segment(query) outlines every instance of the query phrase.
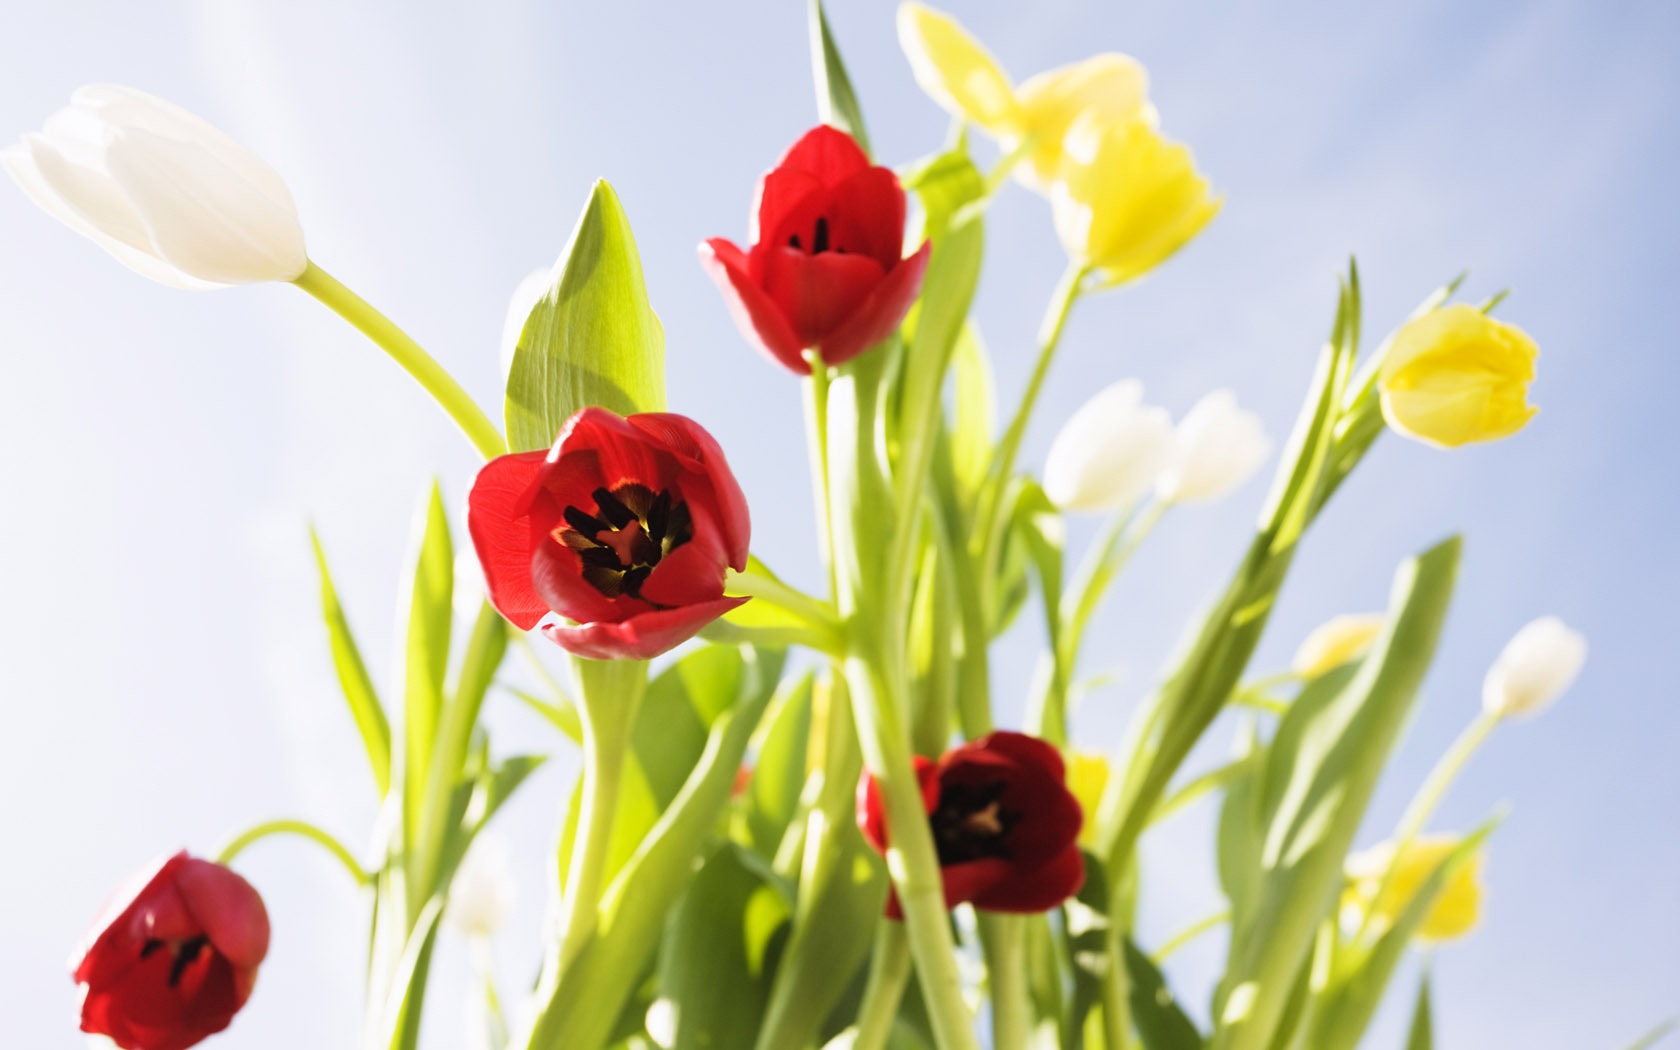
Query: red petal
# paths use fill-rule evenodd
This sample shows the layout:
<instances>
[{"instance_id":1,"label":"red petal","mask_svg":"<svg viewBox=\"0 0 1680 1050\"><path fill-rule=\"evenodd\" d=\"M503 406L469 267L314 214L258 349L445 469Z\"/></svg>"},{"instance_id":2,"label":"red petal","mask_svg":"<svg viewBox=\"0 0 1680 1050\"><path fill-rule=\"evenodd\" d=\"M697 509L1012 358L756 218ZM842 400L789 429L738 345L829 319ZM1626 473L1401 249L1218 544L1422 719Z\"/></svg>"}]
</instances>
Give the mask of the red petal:
<instances>
[{"instance_id":1,"label":"red petal","mask_svg":"<svg viewBox=\"0 0 1680 1050\"><path fill-rule=\"evenodd\" d=\"M818 177L824 185L834 186L855 172L870 167L869 158L849 134L825 124L813 128L802 136L783 157L776 168L810 173Z\"/></svg>"},{"instance_id":2,"label":"red petal","mask_svg":"<svg viewBox=\"0 0 1680 1050\"><path fill-rule=\"evenodd\" d=\"M1076 844L1071 844L1043 866L1032 870L1016 870L985 892L972 899L976 907L993 911L1024 913L1042 912L1059 904L1076 894L1084 882L1084 863L1082 855Z\"/></svg>"},{"instance_id":3,"label":"red petal","mask_svg":"<svg viewBox=\"0 0 1680 1050\"><path fill-rule=\"evenodd\" d=\"M974 901L994 891L1014 874L1012 862L1004 859L987 858L943 867L941 871L946 905L950 908L962 903Z\"/></svg>"},{"instance_id":4,"label":"red petal","mask_svg":"<svg viewBox=\"0 0 1680 1050\"><path fill-rule=\"evenodd\" d=\"M1061 751L1043 739L1015 731L999 730L985 735L961 747L957 751L981 750L1003 755L1023 765L1044 771L1045 775L1057 783L1065 782L1065 768Z\"/></svg>"},{"instance_id":5,"label":"red petal","mask_svg":"<svg viewBox=\"0 0 1680 1050\"><path fill-rule=\"evenodd\" d=\"M550 609L533 587L531 575L531 531L528 519L532 493L545 466L547 452L535 451L499 456L480 470L468 495L468 529L486 580L489 599L501 614L523 630L530 630Z\"/></svg>"},{"instance_id":6,"label":"red petal","mask_svg":"<svg viewBox=\"0 0 1680 1050\"><path fill-rule=\"evenodd\" d=\"M651 659L687 640L718 617L746 602L747 598L721 598L714 601L665 610L658 610L637 615L618 623L584 623L573 626L551 623L543 626L542 633L558 645L575 655L596 659Z\"/></svg>"},{"instance_id":7,"label":"red petal","mask_svg":"<svg viewBox=\"0 0 1680 1050\"><path fill-rule=\"evenodd\" d=\"M787 169L776 169L767 173L760 181L757 200L754 207L750 240L756 243L779 230L790 213L808 210L807 202L816 196L826 200L828 195L820 179L811 173Z\"/></svg>"},{"instance_id":8,"label":"red petal","mask_svg":"<svg viewBox=\"0 0 1680 1050\"><path fill-rule=\"evenodd\" d=\"M551 539L543 543L532 553L529 570L533 585L550 609L569 619L582 623L616 623L653 610L653 605L631 596L608 597L582 577L583 565L578 553Z\"/></svg>"},{"instance_id":9,"label":"red petal","mask_svg":"<svg viewBox=\"0 0 1680 1050\"><path fill-rule=\"evenodd\" d=\"M920 289L931 247L928 241L918 251L888 272L885 277L856 308L842 324L819 341L823 360L830 364L843 363L886 339L896 331L915 300Z\"/></svg>"},{"instance_id":10,"label":"red petal","mask_svg":"<svg viewBox=\"0 0 1680 1050\"><path fill-rule=\"evenodd\" d=\"M707 484L711 501L718 515L718 526L729 564L739 571L745 570L750 540L750 517L746 498L731 470L721 447L707 430L689 417L673 413L646 413L630 417L630 422L672 451L688 470L698 474ZM686 495L696 479L691 474L677 483Z\"/></svg>"},{"instance_id":11,"label":"red petal","mask_svg":"<svg viewBox=\"0 0 1680 1050\"><path fill-rule=\"evenodd\" d=\"M749 277L746 257L735 245L721 238L714 238L700 245L700 257L703 266L717 284L742 335L774 361L800 375L809 375L810 368L803 356L804 346L786 316L762 288Z\"/></svg>"},{"instance_id":12,"label":"red petal","mask_svg":"<svg viewBox=\"0 0 1680 1050\"><path fill-rule=\"evenodd\" d=\"M599 467L600 485L610 490L629 483L641 484L655 491L671 487L675 479L674 465L664 453L663 445L649 442L647 435L624 418L604 408L592 406L577 411L564 427L549 454L549 461L562 464L580 452L592 452ZM578 505L585 493L560 492L557 486L550 484L550 490L572 505Z\"/></svg>"},{"instance_id":13,"label":"red petal","mask_svg":"<svg viewBox=\"0 0 1680 1050\"><path fill-rule=\"evenodd\" d=\"M641 587L640 594L646 600L657 605L672 607L695 605L717 599L723 595L725 565L720 554L693 540L673 550L657 564Z\"/></svg>"},{"instance_id":14,"label":"red petal","mask_svg":"<svg viewBox=\"0 0 1680 1050\"><path fill-rule=\"evenodd\" d=\"M270 935L269 920L261 896L244 878L224 866L194 858L181 868L176 877L176 885L188 909L217 952L238 969L254 969L266 956Z\"/></svg>"},{"instance_id":15,"label":"red petal","mask_svg":"<svg viewBox=\"0 0 1680 1050\"><path fill-rule=\"evenodd\" d=\"M879 852L885 853L888 843L884 805L876 779L866 770L860 778L857 794L857 820L864 837ZM920 755L912 757L914 771L922 792L925 811L931 814L937 806L939 791L936 763Z\"/></svg>"},{"instance_id":16,"label":"red petal","mask_svg":"<svg viewBox=\"0 0 1680 1050\"><path fill-rule=\"evenodd\" d=\"M80 960L72 977L78 983L98 985L111 978L129 965L139 944L133 932L136 919L149 902L172 885L175 873L190 859L186 851L179 851L136 875L108 899L95 923L84 937Z\"/></svg>"},{"instance_id":17,"label":"red petal","mask_svg":"<svg viewBox=\"0 0 1680 1050\"><path fill-rule=\"evenodd\" d=\"M906 197L897 177L889 168L873 167L856 173L834 188L828 213L835 218L834 240L848 250L866 253L880 263L884 270L892 270L902 259L906 212Z\"/></svg>"},{"instance_id":18,"label":"red petal","mask_svg":"<svg viewBox=\"0 0 1680 1050\"><path fill-rule=\"evenodd\" d=\"M880 264L866 255L827 251L813 255L788 247L770 247L764 251L765 291L789 320L803 345L825 345L824 359L831 364L840 363L826 354L827 337L838 328L849 323L874 290L882 284L884 272Z\"/></svg>"}]
</instances>

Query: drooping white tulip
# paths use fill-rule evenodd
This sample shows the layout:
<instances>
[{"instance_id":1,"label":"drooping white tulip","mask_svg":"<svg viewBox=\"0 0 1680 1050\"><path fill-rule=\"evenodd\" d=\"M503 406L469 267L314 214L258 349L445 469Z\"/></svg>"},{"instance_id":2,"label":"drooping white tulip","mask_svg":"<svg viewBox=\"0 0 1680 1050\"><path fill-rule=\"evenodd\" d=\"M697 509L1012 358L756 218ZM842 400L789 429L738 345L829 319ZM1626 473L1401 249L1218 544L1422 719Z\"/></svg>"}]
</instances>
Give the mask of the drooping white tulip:
<instances>
[{"instance_id":1,"label":"drooping white tulip","mask_svg":"<svg viewBox=\"0 0 1680 1050\"><path fill-rule=\"evenodd\" d=\"M1536 714L1556 700L1573 682L1583 667L1587 652L1586 638L1555 617L1544 617L1528 623L1512 637L1493 664L1484 680L1483 705L1487 713L1501 717Z\"/></svg>"},{"instance_id":2,"label":"drooping white tulip","mask_svg":"<svg viewBox=\"0 0 1680 1050\"><path fill-rule=\"evenodd\" d=\"M554 282L554 273L548 268L541 268L531 272L516 286L510 299L500 344L500 362L504 379L510 374L519 338L532 311Z\"/></svg>"},{"instance_id":3,"label":"drooping white tulip","mask_svg":"<svg viewBox=\"0 0 1680 1050\"><path fill-rule=\"evenodd\" d=\"M1165 502L1199 502L1219 498L1248 480L1270 455L1272 444L1258 415L1241 408L1231 390L1221 388L1204 395L1181 420L1174 434L1172 453L1157 483L1157 496Z\"/></svg>"},{"instance_id":4,"label":"drooping white tulip","mask_svg":"<svg viewBox=\"0 0 1680 1050\"><path fill-rule=\"evenodd\" d=\"M507 841L486 831L476 837L451 883L445 916L450 925L465 936L489 936L502 926L513 906L514 890L511 850Z\"/></svg>"},{"instance_id":5,"label":"drooping white tulip","mask_svg":"<svg viewBox=\"0 0 1680 1050\"><path fill-rule=\"evenodd\" d=\"M291 281L309 265L302 231L288 187L268 165L210 124L172 104L135 89L116 85L89 85L76 90L69 106L48 118L41 132L28 134L0 154L0 164L37 205L143 275L176 288L202 289L264 281Z\"/></svg>"},{"instance_id":6,"label":"drooping white tulip","mask_svg":"<svg viewBox=\"0 0 1680 1050\"><path fill-rule=\"evenodd\" d=\"M1071 416L1054 440L1045 465L1043 483L1047 496L1063 510L1088 511L1117 510L1131 506L1150 488L1165 463L1172 444L1173 432L1170 415L1159 406L1143 405L1143 385L1135 379L1118 381L1098 392Z\"/></svg>"}]
</instances>

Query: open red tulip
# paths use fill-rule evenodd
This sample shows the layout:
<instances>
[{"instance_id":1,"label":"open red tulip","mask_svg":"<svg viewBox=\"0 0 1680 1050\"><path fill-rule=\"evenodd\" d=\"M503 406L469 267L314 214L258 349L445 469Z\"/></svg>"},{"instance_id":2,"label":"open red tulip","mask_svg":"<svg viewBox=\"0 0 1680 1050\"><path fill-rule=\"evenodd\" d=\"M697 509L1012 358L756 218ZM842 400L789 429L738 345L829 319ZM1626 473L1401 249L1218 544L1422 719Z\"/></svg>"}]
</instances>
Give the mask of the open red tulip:
<instances>
[{"instance_id":1,"label":"open red tulip","mask_svg":"<svg viewBox=\"0 0 1680 1050\"><path fill-rule=\"evenodd\" d=\"M81 1030L108 1037L125 1050L183 1050L224 1029L249 998L270 940L269 922L261 897L244 879L226 867L179 852L144 877L137 892L116 897L106 917L96 925L73 976L82 987Z\"/></svg>"},{"instance_id":2,"label":"open red tulip","mask_svg":"<svg viewBox=\"0 0 1680 1050\"><path fill-rule=\"evenodd\" d=\"M486 579L490 601L509 621L528 631L553 612L575 623L545 622L542 633L568 651L593 659L647 659L669 650L747 599L723 596L727 570L746 568L751 527L745 498L714 438L695 422L678 414L652 413L621 417L597 406L580 410L565 424L551 450L503 455L481 469L469 494L468 527Z\"/></svg>"},{"instance_id":3,"label":"open red tulip","mask_svg":"<svg viewBox=\"0 0 1680 1050\"><path fill-rule=\"evenodd\" d=\"M1043 740L1016 732L998 731L951 749L936 762L917 756L916 769L940 864L946 907L968 902L989 911L1024 913L1046 911L1077 893L1084 881L1084 865L1077 841L1083 818L1080 806L1066 786L1063 761L1057 749ZM867 772L859 788L858 820L865 837L878 851L885 852L889 839L879 785ZM888 901L888 916L900 917L896 895Z\"/></svg>"},{"instance_id":4,"label":"open red tulip","mask_svg":"<svg viewBox=\"0 0 1680 1050\"><path fill-rule=\"evenodd\" d=\"M890 336L900 325L919 291L931 247L926 241L908 258L902 257L906 210L905 193L892 169L870 165L867 155L848 134L824 124L808 131L760 181L752 244L745 252L727 239L711 238L700 246L702 262L722 290L742 333L773 359L799 374L810 374L804 350L817 349L826 364L841 364Z\"/></svg>"}]
</instances>

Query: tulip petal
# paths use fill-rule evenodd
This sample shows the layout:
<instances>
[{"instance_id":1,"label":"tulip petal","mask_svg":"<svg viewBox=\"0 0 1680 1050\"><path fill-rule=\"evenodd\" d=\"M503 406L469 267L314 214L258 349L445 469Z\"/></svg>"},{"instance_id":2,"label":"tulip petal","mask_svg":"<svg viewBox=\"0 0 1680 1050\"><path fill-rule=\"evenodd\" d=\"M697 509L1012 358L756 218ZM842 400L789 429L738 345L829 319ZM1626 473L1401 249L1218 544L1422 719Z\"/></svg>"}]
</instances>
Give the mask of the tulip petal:
<instances>
[{"instance_id":1,"label":"tulip petal","mask_svg":"<svg viewBox=\"0 0 1680 1050\"><path fill-rule=\"evenodd\" d=\"M746 256L733 243L721 238L713 238L700 245L701 263L718 286L742 335L774 361L801 375L809 374L810 366L803 356L804 346L787 318L765 292L748 275Z\"/></svg>"},{"instance_id":2,"label":"tulip petal","mask_svg":"<svg viewBox=\"0 0 1680 1050\"><path fill-rule=\"evenodd\" d=\"M544 624L541 633L562 648L578 656L595 659L651 659L686 641L715 619L746 602L748 598L721 598L714 601L638 614L618 623Z\"/></svg>"},{"instance_id":3,"label":"tulip petal","mask_svg":"<svg viewBox=\"0 0 1680 1050\"><path fill-rule=\"evenodd\" d=\"M823 359L830 364L843 363L891 336L903 321L919 292L931 250L931 242L924 242L918 251L895 266L842 324L820 341Z\"/></svg>"},{"instance_id":4,"label":"tulip petal","mask_svg":"<svg viewBox=\"0 0 1680 1050\"><path fill-rule=\"evenodd\" d=\"M1044 866L1030 871L1015 871L1008 880L996 882L972 898L973 905L984 910L1014 913L1037 913L1054 907L1078 892L1084 881L1084 859L1076 843L1070 843Z\"/></svg>"},{"instance_id":5,"label":"tulip petal","mask_svg":"<svg viewBox=\"0 0 1680 1050\"><path fill-rule=\"evenodd\" d=\"M1020 182L1041 193L1047 193L1061 174L1063 140L1072 124L1085 113L1095 113L1108 123L1122 123L1142 117L1153 125L1154 113L1147 101L1148 77L1142 65L1130 56L1117 53L1104 53L1030 77L1017 89L1024 133L1033 136L1035 146L1015 172Z\"/></svg>"},{"instance_id":6,"label":"tulip petal","mask_svg":"<svg viewBox=\"0 0 1680 1050\"><path fill-rule=\"evenodd\" d=\"M1019 107L1009 79L992 56L951 16L919 3L911 2L900 5L897 22L899 42L923 91L951 115L977 124L995 135L1017 133L1020 125Z\"/></svg>"},{"instance_id":7,"label":"tulip petal","mask_svg":"<svg viewBox=\"0 0 1680 1050\"><path fill-rule=\"evenodd\" d=\"M726 564L719 551L693 539L667 553L654 568L640 588L640 597L656 605L671 607L692 605L712 601L723 594Z\"/></svg>"},{"instance_id":8,"label":"tulip petal","mask_svg":"<svg viewBox=\"0 0 1680 1050\"><path fill-rule=\"evenodd\" d=\"M753 209L749 237L753 244L780 230L789 216L808 207L808 202L827 197L820 177L810 172L777 168L766 173L759 182L758 198Z\"/></svg>"},{"instance_id":9,"label":"tulip petal","mask_svg":"<svg viewBox=\"0 0 1680 1050\"><path fill-rule=\"evenodd\" d=\"M722 448L707 430L688 417L673 413L644 413L627 418L630 424L670 450L673 455L688 462L683 465L707 484L719 520L718 524L729 564L738 571L745 571L750 539L750 515L745 495L729 466ZM687 491L696 479L689 476L678 483Z\"/></svg>"},{"instance_id":10,"label":"tulip petal","mask_svg":"<svg viewBox=\"0 0 1680 1050\"><path fill-rule=\"evenodd\" d=\"M836 241L850 251L862 251L881 264L883 270L889 271L901 263L907 205L905 194L896 174L889 168L873 167L852 175L832 190L832 210L836 223Z\"/></svg>"},{"instance_id":11,"label":"tulip petal","mask_svg":"<svg viewBox=\"0 0 1680 1050\"><path fill-rule=\"evenodd\" d=\"M1064 761L1060 750L1043 739L1015 731L999 730L987 734L975 740L958 754L987 753L1003 756L1026 768L1039 772L1052 783L1061 783L1065 777Z\"/></svg>"},{"instance_id":12,"label":"tulip petal","mask_svg":"<svg viewBox=\"0 0 1680 1050\"><path fill-rule=\"evenodd\" d=\"M78 983L98 982L107 976L102 969L110 964L111 953L105 949L115 941L127 937L134 915L138 913L141 902L172 881L175 874L190 857L185 851L179 851L132 877L108 899L95 922L86 935L78 952L80 959L72 978Z\"/></svg>"},{"instance_id":13,"label":"tulip petal","mask_svg":"<svg viewBox=\"0 0 1680 1050\"><path fill-rule=\"evenodd\" d=\"M254 969L266 957L270 935L269 920L260 895L244 878L224 866L192 857L176 874L175 884L191 915L218 952L237 968Z\"/></svg>"},{"instance_id":14,"label":"tulip petal","mask_svg":"<svg viewBox=\"0 0 1680 1050\"><path fill-rule=\"evenodd\" d=\"M648 441L646 432L631 424L627 419L601 407L591 406L579 411L565 424L550 453L551 462L566 463L578 449L593 453L599 465L600 485L611 490L625 484L641 484L655 491L670 487L676 480L675 464L664 449ZM550 490L560 495L560 486L549 484Z\"/></svg>"},{"instance_id":15,"label":"tulip petal","mask_svg":"<svg viewBox=\"0 0 1680 1050\"><path fill-rule=\"evenodd\" d=\"M998 885L1015 880L1018 876L1010 860L989 858L944 866L941 870L946 908L951 908L963 903L974 902L989 895Z\"/></svg>"},{"instance_id":16,"label":"tulip petal","mask_svg":"<svg viewBox=\"0 0 1680 1050\"><path fill-rule=\"evenodd\" d=\"M824 124L809 130L792 146L777 165L778 169L808 173L817 177L824 186L834 187L851 175L870 167L869 157L851 136L837 128Z\"/></svg>"},{"instance_id":17,"label":"tulip petal","mask_svg":"<svg viewBox=\"0 0 1680 1050\"><path fill-rule=\"evenodd\" d=\"M545 465L547 452L535 451L500 456L490 461L477 475L468 496L468 528L485 577L490 601L501 614L523 630L531 630L551 609L538 594L532 583L531 529L528 518L531 496Z\"/></svg>"}]
</instances>

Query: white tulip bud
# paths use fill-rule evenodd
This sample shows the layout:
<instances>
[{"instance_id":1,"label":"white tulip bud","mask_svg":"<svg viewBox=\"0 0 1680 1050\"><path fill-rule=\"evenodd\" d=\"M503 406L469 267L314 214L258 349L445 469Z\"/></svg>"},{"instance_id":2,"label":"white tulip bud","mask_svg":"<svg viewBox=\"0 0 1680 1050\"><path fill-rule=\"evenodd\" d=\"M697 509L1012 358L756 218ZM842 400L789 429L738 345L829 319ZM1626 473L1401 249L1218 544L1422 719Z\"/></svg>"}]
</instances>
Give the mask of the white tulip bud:
<instances>
[{"instance_id":1,"label":"white tulip bud","mask_svg":"<svg viewBox=\"0 0 1680 1050\"><path fill-rule=\"evenodd\" d=\"M1101 390L1074 413L1054 440L1045 465L1043 486L1051 501L1065 510L1086 511L1119 510L1131 506L1150 488L1168 456L1173 434L1170 416L1162 407L1142 405L1143 388L1138 380L1121 380Z\"/></svg>"},{"instance_id":2,"label":"white tulip bud","mask_svg":"<svg viewBox=\"0 0 1680 1050\"><path fill-rule=\"evenodd\" d=\"M466 936L487 936L494 933L505 921L513 906L514 890L511 851L507 841L491 833L479 833L457 871L449 889L446 918L454 929Z\"/></svg>"},{"instance_id":3,"label":"white tulip bud","mask_svg":"<svg viewBox=\"0 0 1680 1050\"><path fill-rule=\"evenodd\" d=\"M1258 415L1240 408L1233 392L1220 388L1203 396L1187 413L1175 431L1171 456L1157 483L1157 496L1164 502L1198 502L1219 498L1248 480L1270 455L1272 444Z\"/></svg>"},{"instance_id":4,"label":"white tulip bud","mask_svg":"<svg viewBox=\"0 0 1680 1050\"><path fill-rule=\"evenodd\" d=\"M1491 667L1484 682L1483 705L1485 711L1499 717L1536 714L1558 698L1572 683L1583 667L1587 652L1585 637L1554 617L1542 617L1524 626L1509 641Z\"/></svg>"},{"instance_id":5,"label":"white tulip bud","mask_svg":"<svg viewBox=\"0 0 1680 1050\"><path fill-rule=\"evenodd\" d=\"M1291 662L1291 671L1303 678L1316 678L1348 662L1368 649L1382 631L1386 623L1386 615L1379 613L1337 615L1314 630L1302 641Z\"/></svg>"},{"instance_id":6,"label":"white tulip bud","mask_svg":"<svg viewBox=\"0 0 1680 1050\"><path fill-rule=\"evenodd\" d=\"M554 282L554 274L549 268L543 268L531 272L516 286L510 300L501 339L500 362L505 383L510 374L519 338L531 313Z\"/></svg>"},{"instance_id":7,"label":"white tulip bud","mask_svg":"<svg viewBox=\"0 0 1680 1050\"><path fill-rule=\"evenodd\" d=\"M97 243L130 268L161 283L181 288L204 289L269 280L290 281L301 275L309 265L302 231L289 189L269 166L204 120L151 95L120 85L91 85L76 90L69 106L48 118L41 132L29 134L0 155L7 172L40 208Z\"/></svg>"}]
</instances>

